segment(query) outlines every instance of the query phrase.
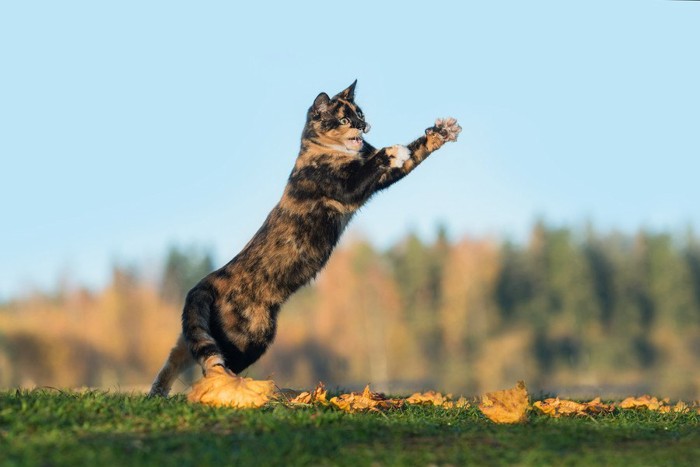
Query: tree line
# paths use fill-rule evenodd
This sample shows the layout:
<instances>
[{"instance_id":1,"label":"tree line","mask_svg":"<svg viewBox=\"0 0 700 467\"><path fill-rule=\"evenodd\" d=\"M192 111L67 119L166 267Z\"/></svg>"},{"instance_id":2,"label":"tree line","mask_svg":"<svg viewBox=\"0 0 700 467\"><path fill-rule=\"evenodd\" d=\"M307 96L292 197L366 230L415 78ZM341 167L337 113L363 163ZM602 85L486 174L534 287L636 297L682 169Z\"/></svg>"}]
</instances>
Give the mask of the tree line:
<instances>
[{"instance_id":1,"label":"tree line","mask_svg":"<svg viewBox=\"0 0 700 467\"><path fill-rule=\"evenodd\" d=\"M392 392L434 388L469 395L508 386L523 378L532 389L577 395L627 395L633 392L654 392L675 397L700 398L700 377L695 370L700 362L700 242L692 231L677 234L640 231L634 234L601 233L592 228L574 229L537 222L523 243L467 237L452 241L442 228L429 243L412 233L386 250L379 250L368 241L354 238L341 245L317 279L290 299L281 312L277 340L268 353L247 372L251 377L273 377L280 386L309 387L319 380L347 388L368 383ZM186 291L216 264L204 249L172 247L165 257L162 277L156 287L139 278L138 272L115 268L111 284L101 291L65 290L53 295L40 294L0 305L0 386L38 384L108 386L147 385L164 358L179 326L179 309Z\"/></svg>"}]
</instances>

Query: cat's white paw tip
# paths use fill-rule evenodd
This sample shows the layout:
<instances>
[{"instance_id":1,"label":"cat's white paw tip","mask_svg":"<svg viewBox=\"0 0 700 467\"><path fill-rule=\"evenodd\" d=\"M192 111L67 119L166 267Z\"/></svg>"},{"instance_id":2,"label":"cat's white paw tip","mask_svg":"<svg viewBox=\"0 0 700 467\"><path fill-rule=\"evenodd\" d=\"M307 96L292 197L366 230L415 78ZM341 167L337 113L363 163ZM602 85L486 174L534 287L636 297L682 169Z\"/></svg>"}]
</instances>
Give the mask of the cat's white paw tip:
<instances>
[{"instance_id":1,"label":"cat's white paw tip","mask_svg":"<svg viewBox=\"0 0 700 467\"><path fill-rule=\"evenodd\" d=\"M411 155L410 151L406 146L400 145L396 145L392 147L394 154L391 160L391 167L395 168L402 167L405 162L410 159Z\"/></svg>"}]
</instances>

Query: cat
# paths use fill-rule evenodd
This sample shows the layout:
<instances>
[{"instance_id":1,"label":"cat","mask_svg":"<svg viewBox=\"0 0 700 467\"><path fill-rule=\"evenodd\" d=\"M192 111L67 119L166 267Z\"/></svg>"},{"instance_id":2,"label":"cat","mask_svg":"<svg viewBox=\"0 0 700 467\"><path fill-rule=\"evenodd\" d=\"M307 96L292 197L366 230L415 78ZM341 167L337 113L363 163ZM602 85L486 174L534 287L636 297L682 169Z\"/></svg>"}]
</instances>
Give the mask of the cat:
<instances>
[{"instance_id":1,"label":"cat","mask_svg":"<svg viewBox=\"0 0 700 467\"><path fill-rule=\"evenodd\" d=\"M258 360L275 337L277 317L281 306L289 296L316 276L326 263L346 226L356 212L375 193L388 187L408 174L430 154L449 141L456 141L461 128L453 118L439 119L420 137L406 146L397 145L376 150L362 137L370 128L359 106L354 102L356 81L332 98L320 92L309 109L301 140L301 148L281 199L269 214L261 227L240 253L224 266L203 278L187 295L182 315L182 332L151 387L150 396L167 396L174 380L181 371L198 362L205 376L216 366L222 366L225 371L237 374Z\"/></svg>"}]
</instances>

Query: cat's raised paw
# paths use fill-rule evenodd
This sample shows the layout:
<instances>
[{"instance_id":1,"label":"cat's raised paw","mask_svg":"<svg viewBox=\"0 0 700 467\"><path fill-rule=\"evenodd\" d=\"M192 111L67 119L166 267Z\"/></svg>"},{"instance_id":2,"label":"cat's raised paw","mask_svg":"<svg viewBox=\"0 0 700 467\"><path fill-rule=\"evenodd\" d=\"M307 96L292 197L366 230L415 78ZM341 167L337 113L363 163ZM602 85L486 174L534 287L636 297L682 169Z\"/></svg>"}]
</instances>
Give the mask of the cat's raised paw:
<instances>
[{"instance_id":1,"label":"cat's raised paw","mask_svg":"<svg viewBox=\"0 0 700 467\"><path fill-rule=\"evenodd\" d=\"M441 118L437 119L434 126L426 130L426 134L430 134L434 133L440 136L445 142L456 141L462 129L455 118L449 117L447 118Z\"/></svg>"}]
</instances>

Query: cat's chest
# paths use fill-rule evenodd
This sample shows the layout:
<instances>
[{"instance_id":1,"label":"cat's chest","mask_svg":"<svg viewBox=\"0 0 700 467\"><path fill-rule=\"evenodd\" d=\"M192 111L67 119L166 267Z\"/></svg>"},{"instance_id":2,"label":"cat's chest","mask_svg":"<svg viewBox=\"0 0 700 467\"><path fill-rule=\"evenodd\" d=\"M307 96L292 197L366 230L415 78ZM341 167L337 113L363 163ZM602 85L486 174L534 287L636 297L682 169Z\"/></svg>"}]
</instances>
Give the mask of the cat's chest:
<instances>
[{"instance_id":1,"label":"cat's chest","mask_svg":"<svg viewBox=\"0 0 700 467\"><path fill-rule=\"evenodd\" d=\"M339 235L342 234L351 220L354 214L354 211L353 213L349 213L345 214L339 216L338 221L338 225Z\"/></svg>"}]
</instances>

